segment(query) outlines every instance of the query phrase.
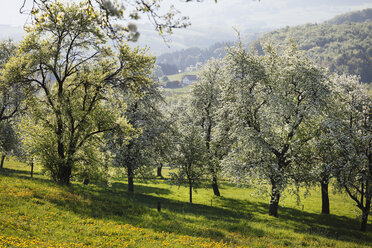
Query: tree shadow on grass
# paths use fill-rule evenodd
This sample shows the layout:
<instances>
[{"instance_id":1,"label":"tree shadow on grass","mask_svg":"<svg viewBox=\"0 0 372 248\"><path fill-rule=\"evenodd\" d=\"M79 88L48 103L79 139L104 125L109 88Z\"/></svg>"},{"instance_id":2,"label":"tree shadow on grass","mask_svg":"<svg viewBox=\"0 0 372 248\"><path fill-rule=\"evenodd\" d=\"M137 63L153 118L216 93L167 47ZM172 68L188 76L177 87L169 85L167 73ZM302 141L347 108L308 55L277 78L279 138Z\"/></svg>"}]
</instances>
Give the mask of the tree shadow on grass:
<instances>
[{"instance_id":1,"label":"tree shadow on grass","mask_svg":"<svg viewBox=\"0 0 372 248\"><path fill-rule=\"evenodd\" d=\"M152 229L159 232L163 231L192 236L205 237L218 241L226 238L225 232L236 232L244 235L261 237L265 236L265 231L248 226L249 222L269 222L273 228L294 230L295 232L356 243L364 243L368 244L372 242L371 236L362 234L358 231L359 221L345 217L332 215L328 216L301 211L293 208L279 207L279 219L271 219L265 217L270 206L266 203L222 197L217 200L219 206L209 206L201 204L192 204L159 196L147 195L151 193L171 194L171 190L142 185L136 185L136 194L126 192L126 184L118 182L114 184L111 189L96 187L87 190L84 194L96 196L90 198L94 207L101 206L97 211L106 218L112 218L118 221ZM87 215L86 206L82 207L80 211L66 206L81 215ZM73 187L78 193L85 189L79 184ZM159 201L162 208L162 213L155 212ZM107 208L101 205L106 201ZM92 218L100 215L93 213ZM196 223L198 227L194 228Z\"/></svg>"},{"instance_id":2,"label":"tree shadow on grass","mask_svg":"<svg viewBox=\"0 0 372 248\"><path fill-rule=\"evenodd\" d=\"M331 239L356 243L364 243L367 245L372 243L372 236L368 234L364 234L359 231L361 221L343 216L318 214L316 213L311 213L293 208L285 207L279 207L278 211L279 215L278 221L271 221L270 226L274 228L294 230L294 232L327 238ZM221 198L221 205L227 208L231 208L233 206L238 208L243 212L250 212L255 216L259 214L268 214L269 204L257 202L251 202L247 200L240 200L229 198ZM369 224L366 230L371 230L372 226ZM265 221L269 221L267 217Z\"/></svg>"},{"instance_id":3,"label":"tree shadow on grass","mask_svg":"<svg viewBox=\"0 0 372 248\"><path fill-rule=\"evenodd\" d=\"M334 240L339 240L368 245L372 242L371 234L365 234L358 232L359 224L357 220L341 216L316 214L298 210L293 208L279 207L279 219L266 216L269 205L258 201L241 200L223 197L217 198L214 202L219 206L209 206L201 204L192 204L149 194L158 193L164 195L170 195L172 190L144 185L136 185L136 193L127 193L127 184L118 182L109 187L92 184L87 186L80 184L74 184L70 187L66 187L66 194L75 195L79 197L56 197L49 199L44 196L35 195L35 197L53 203L63 210L71 211L83 217L108 219L123 224L130 224L138 227L149 228L159 232L163 231L177 234L208 238L218 241L222 240L236 242L230 237L226 237L226 232L232 232L239 233L244 236L250 236L263 237L269 235L263 230L252 227L249 223L266 223L270 222L270 226L274 228L293 230L298 233L307 234L313 237L324 237ZM8 168L6 172L8 176L26 178L13 170ZM53 185L51 181L40 178L33 179ZM158 213L156 209L159 201L163 211ZM369 223L368 230L372 228Z\"/></svg>"},{"instance_id":4,"label":"tree shadow on grass","mask_svg":"<svg viewBox=\"0 0 372 248\"><path fill-rule=\"evenodd\" d=\"M306 212L291 208L283 207L279 209L280 213L280 218L284 219L287 224L297 233L307 233L315 236L319 236L329 238L329 239L346 241L356 243L364 243L369 246L372 242L372 236L368 233L364 234L359 231L360 225L360 221L356 219L352 219L344 216L332 215L333 214L328 215L313 213ZM372 226L368 225L367 229L371 230Z\"/></svg>"},{"instance_id":5,"label":"tree shadow on grass","mask_svg":"<svg viewBox=\"0 0 372 248\"><path fill-rule=\"evenodd\" d=\"M245 227L236 228L236 225L241 225L240 218L252 218L252 216L235 211L217 207L212 207L200 204L191 204L184 202L151 195L147 195L144 193L152 193L161 191L164 195L172 193L167 189L163 189L142 185L136 185L136 194L131 194L126 191L126 185L121 183L114 183L111 188L105 188L94 185L85 186L77 183L68 189L72 194L82 196L84 200L81 201L69 200L63 197L49 199L50 202L56 205L63 210L71 211L85 218L88 217L112 220L118 223L129 224L139 227L145 228L149 228L157 232L166 232L197 237L209 238L216 241L226 240L226 236L225 231L237 230ZM250 229L248 231L246 226L246 233L259 233L261 237L264 235L263 231ZM157 212L157 207L159 201L162 208L161 213ZM231 243L236 241L230 239Z\"/></svg>"},{"instance_id":6,"label":"tree shadow on grass","mask_svg":"<svg viewBox=\"0 0 372 248\"><path fill-rule=\"evenodd\" d=\"M164 195L168 195L172 193L173 192L169 189L165 188L160 188L151 186L139 185L135 185L135 191L136 193L145 194L150 194L152 193ZM115 182L116 183L112 183L112 184L110 187L112 190L117 191L124 193L127 193L127 189L126 191L127 186L126 184Z\"/></svg>"},{"instance_id":7,"label":"tree shadow on grass","mask_svg":"<svg viewBox=\"0 0 372 248\"><path fill-rule=\"evenodd\" d=\"M18 178L32 180L30 179L38 180L48 182L50 182L50 180L44 178L40 178L43 174L39 172L33 172L33 177L31 178L31 174L30 170L18 169L5 168L1 168L0 170L0 174L10 177L14 177Z\"/></svg>"}]
</instances>

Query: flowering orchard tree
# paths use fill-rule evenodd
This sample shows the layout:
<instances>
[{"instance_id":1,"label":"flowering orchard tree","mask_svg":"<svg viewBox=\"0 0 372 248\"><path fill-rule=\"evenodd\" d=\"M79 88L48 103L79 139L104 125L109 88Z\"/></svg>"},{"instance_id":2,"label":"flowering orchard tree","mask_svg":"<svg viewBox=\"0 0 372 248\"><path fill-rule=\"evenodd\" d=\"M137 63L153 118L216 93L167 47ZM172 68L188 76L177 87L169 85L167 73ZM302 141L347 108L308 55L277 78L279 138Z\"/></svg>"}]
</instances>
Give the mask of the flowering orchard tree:
<instances>
[{"instance_id":1,"label":"flowering orchard tree","mask_svg":"<svg viewBox=\"0 0 372 248\"><path fill-rule=\"evenodd\" d=\"M218 60L210 60L204 67L198 76L198 81L193 85L191 98L190 111L193 117L195 125L201 126L201 135L204 139L208 159L207 164L208 170L212 178L212 187L215 196L220 196L220 192L218 186L218 177L221 170L221 159L227 154L226 145L227 137L222 135L217 126L219 118L218 111L221 106L220 96L221 92L221 84L224 80L224 75L226 75L225 69L223 66L222 61Z\"/></svg>"},{"instance_id":2,"label":"flowering orchard tree","mask_svg":"<svg viewBox=\"0 0 372 248\"><path fill-rule=\"evenodd\" d=\"M37 8L32 12L33 23L27 27L27 36L20 44L16 55L10 58L3 70L3 76L7 82L21 82L35 87L36 94L30 95L27 100L28 112L24 117L21 125L24 148L36 155L37 159L47 170L55 181L64 185L68 185L73 175L105 169L104 156L102 152L102 137L105 132L119 129L129 135L132 129L124 116L120 116L120 112L111 111L115 108L125 108L125 101L117 96L118 89L127 90L138 94L140 86L149 83L154 59L145 55L145 52L137 49L132 50L125 43L120 43L115 50L110 47L109 38L102 28L102 13L96 10L87 2L63 4L58 1L40 1Z\"/></svg>"},{"instance_id":3,"label":"flowering orchard tree","mask_svg":"<svg viewBox=\"0 0 372 248\"><path fill-rule=\"evenodd\" d=\"M334 150L330 149L335 145L335 141L329 137L330 130L328 126L327 115L325 112L323 117L319 117L314 123L312 130L316 136L304 145L300 153L295 156L294 161L297 170L294 176L296 178L297 182L307 187L312 187L320 184L321 189L322 207L321 214L330 214L330 208L328 188L331 178L334 177L334 161L338 158L338 154ZM328 105L327 113L332 108Z\"/></svg>"},{"instance_id":4,"label":"flowering orchard tree","mask_svg":"<svg viewBox=\"0 0 372 248\"><path fill-rule=\"evenodd\" d=\"M201 135L202 131L200 126L194 124L192 117L184 109L184 112L178 114L177 123L173 124L176 126L173 136L173 148L174 150L171 159L171 164L173 168L177 169L175 173L171 173L172 182L178 185L186 185L189 189L189 202L192 203L192 194L195 189L201 185L203 179L206 178L206 165L208 161L205 141Z\"/></svg>"},{"instance_id":5,"label":"flowering orchard tree","mask_svg":"<svg viewBox=\"0 0 372 248\"><path fill-rule=\"evenodd\" d=\"M338 155L334 162L334 170L338 183L356 203L356 206L362 211L361 222L361 231L366 231L368 216L370 213L370 209L372 193L372 98L365 85L361 84L356 76L333 76L333 93L335 102L338 107L337 111L333 111L328 120L329 131L329 139L334 141L335 145L329 148Z\"/></svg>"},{"instance_id":6,"label":"flowering orchard tree","mask_svg":"<svg viewBox=\"0 0 372 248\"><path fill-rule=\"evenodd\" d=\"M266 47L264 56L260 57L250 54L240 45L229 50L225 60L230 76L223 87L222 94L223 101L222 108L232 126L230 131L236 141L229 156L225 161L225 168L239 179L247 175L255 174L271 183L271 195L269 215L278 217L278 205L282 191L293 178L296 171L296 164L294 160L301 151L304 145L314 137L315 132L311 131L314 122L320 115L329 98L329 89L327 85L327 79L323 71L317 67L301 53L297 52L294 46L289 46L281 55L271 46Z\"/></svg>"},{"instance_id":7,"label":"flowering orchard tree","mask_svg":"<svg viewBox=\"0 0 372 248\"><path fill-rule=\"evenodd\" d=\"M143 95L140 99L136 95L124 93L123 97L127 98L127 107L121 114L128 119L128 123L138 131L130 136L120 130L115 130L106 135L108 147L113 156L114 166L123 168L126 170L128 181L128 192L134 192L134 179L136 175L149 176L152 174L153 170L162 156L166 156L167 150L169 147L167 132L169 132L169 126L167 120L160 110L163 99L157 84L154 82L141 88Z\"/></svg>"},{"instance_id":8,"label":"flowering orchard tree","mask_svg":"<svg viewBox=\"0 0 372 248\"><path fill-rule=\"evenodd\" d=\"M15 131L14 130L14 122L17 115L24 111L25 107L22 103L28 93L31 92L31 88L27 87L19 82L12 82L7 80L3 76L1 72L5 65L8 61L17 51L17 47L12 40L5 40L0 42L0 149L1 157L0 168L3 168L4 159L8 153L16 147L17 140Z\"/></svg>"},{"instance_id":9,"label":"flowering orchard tree","mask_svg":"<svg viewBox=\"0 0 372 248\"><path fill-rule=\"evenodd\" d=\"M0 83L0 122L11 120L22 108L22 102L25 97L27 91L20 82L10 82L5 79L1 74ZM8 61L16 53L17 48L12 40L8 40L0 42L0 70L2 70L4 66Z\"/></svg>"}]
</instances>

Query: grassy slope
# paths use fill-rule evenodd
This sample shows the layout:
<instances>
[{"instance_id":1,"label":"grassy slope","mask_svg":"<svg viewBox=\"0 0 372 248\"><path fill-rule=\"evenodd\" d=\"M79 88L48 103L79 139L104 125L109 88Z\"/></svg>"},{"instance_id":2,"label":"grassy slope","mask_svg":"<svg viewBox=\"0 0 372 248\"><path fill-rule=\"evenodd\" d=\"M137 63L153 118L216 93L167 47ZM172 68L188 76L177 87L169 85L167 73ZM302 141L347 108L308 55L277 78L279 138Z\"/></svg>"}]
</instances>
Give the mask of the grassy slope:
<instances>
[{"instance_id":1,"label":"grassy slope","mask_svg":"<svg viewBox=\"0 0 372 248\"><path fill-rule=\"evenodd\" d=\"M181 81L183 76L186 75L196 75L200 72L198 71L195 71L191 72L185 72L177 74L175 74L167 76L169 81Z\"/></svg>"},{"instance_id":2,"label":"grassy slope","mask_svg":"<svg viewBox=\"0 0 372 248\"><path fill-rule=\"evenodd\" d=\"M355 218L355 206L345 195L331 194L331 216L320 215L320 193L317 189L298 206L294 197L288 196L282 201L283 206L279 210L280 218L275 218L267 216L268 198L255 196L253 190L233 187L225 182L221 188L223 196L219 199L213 197L210 189L199 189L194 199L195 204L191 206L187 202L187 190L182 187L170 186L165 180L158 180L136 183L134 195L127 194L125 180L116 179L110 188L98 185L84 186L76 182L70 187L58 187L39 174L33 179L29 178L27 172L28 168L18 163L7 161L5 165L6 169L0 172L0 247L28 246L33 247L127 247L239 247L282 247L286 246L295 247L358 247L367 246L372 243L372 225L369 221L368 232L364 234L357 231L360 223ZM155 208L159 200L162 205L162 212L158 213Z\"/></svg>"},{"instance_id":3,"label":"grassy slope","mask_svg":"<svg viewBox=\"0 0 372 248\"><path fill-rule=\"evenodd\" d=\"M171 104L171 103L180 101L184 102L189 95L190 92L192 88L192 85L190 85L180 88L170 89L172 88L164 88L164 90L163 94L167 102ZM191 75L195 75L199 72L196 71L194 72L184 73L176 74L168 76L169 80L169 81L173 81L178 80L176 81L181 81L182 77L186 74Z\"/></svg>"},{"instance_id":4,"label":"grassy slope","mask_svg":"<svg viewBox=\"0 0 372 248\"><path fill-rule=\"evenodd\" d=\"M188 96L191 91L192 87L192 85L188 85L188 86L180 88L172 89L165 88L163 94L164 95L166 100L180 100L180 98L184 98Z\"/></svg>"}]
</instances>

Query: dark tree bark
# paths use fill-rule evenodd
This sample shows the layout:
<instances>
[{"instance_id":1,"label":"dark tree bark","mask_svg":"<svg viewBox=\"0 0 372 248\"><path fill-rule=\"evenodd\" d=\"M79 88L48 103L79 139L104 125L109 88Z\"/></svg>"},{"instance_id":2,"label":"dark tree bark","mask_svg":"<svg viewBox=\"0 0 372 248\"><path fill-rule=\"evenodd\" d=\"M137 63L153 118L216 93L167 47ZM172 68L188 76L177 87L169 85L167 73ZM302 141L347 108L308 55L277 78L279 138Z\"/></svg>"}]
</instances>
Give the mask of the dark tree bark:
<instances>
[{"instance_id":1,"label":"dark tree bark","mask_svg":"<svg viewBox=\"0 0 372 248\"><path fill-rule=\"evenodd\" d=\"M282 178L283 169L289 165L289 163L284 155L287 151L288 151L289 147L287 144L286 146L284 146L281 152L274 150L274 153L277 158L278 164L278 168L279 172L277 175L273 175L270 179L271 184L272 186L272 190L269 209L269 216L279 217L278 216L278 209L280 197L281 184L283 179Z\"/></svg>"},{"instance_id":2,"label":"dark tree bark","mask_svg":"<svg viewBox=\"0 0 372 248\"><path fill-rule=\"evenodd\" d=\"M370 173L372 170L372 153L368 153L368 172L366 180L360 181L351 181L355 184L351 184L353 190L351 190L347 184L343 184L344 188L350 197L355 201L357 206L362 212L360 231L364 232L367 230L368 216L370 213L371 204L372 196L372 189L370 179L371 174ZM343 181L348 181L344 179Z\"/></svg>"},{"instance_id":3,"label":"dark tree bark","mask_svg":"<svg viewBox=\"0 0 372 248\"><path fill-rule=\"evenodd\" d=\"M31 173L30 174L31 178L33 178L34 164L33 162L30 163L31 169Z\"/></svg>"},{"instance_id":4,"label":"dark tree bark","mask_svg":"<svg viewBox=\"0 0 372 248\"><path fill-rule=\"evenodd\" d=\"M189 187L189 202L191 205L192 201L192 185L190 182Z\"/></svg>"},{"instance_id":5,"label":"dark tree bark","mask_svg":"<svg viewBox=\"0 0 372 248\"><path fill-rule=\"evenodd\" d=\"M57 143L57 150L60 161L66 161L59 164L58 165L58 169L57 174L55 180L58 184L63 185L70 185L70 181L71 177L72 169L73 162L67 157L66 157L64 144L63 141L63 125L62 120L60 116L61 115L59 111L56 112L57 126L57 131L56 133L58 138Z\"/></svg>"},{"instance_id":6,"label":"dark tree bark","mask_svg":"<svg viewBox=\"0 0 372 248\"><path fill-rule=\"evenodd\" d=\"M329 184L327 180L322 180L321 183L322 201L322 214L330 214L329 196L328 191L328 186Z\"/></svg>"},{"instance_id":7,"label":"dark tree bark","mask_svg":"<svg viewBox=\"0 0 372 248\"><path fill-rule=\"evenodd\" d=\"M366 232L367 228L368 217L370 210L371 199L366 199L366 205L364 209L363 210L362 216L361 229L359 229L363 232Z\"/></svg>"},{"instance_id":8,"label":"dark tree bark","mask_svg":"<svg viewBox=\"0 0 372 248\"><path fill-rule=\"evenodd\" d=\"M6 156L4 153L1 158L1 161L0 168L4 168L3 165L4 165L4 161Z\"/></svg>"},{"instance_id":9,"label":"dark tree bark","mask_svg":"<svg viewBox=\"0 0 372 248\"><path fill-rule=\"evenodd\" d=\"M278 190L277 183L273 180L271 180L272 186L271 201L270 199L269 214L271 216L278 217L278 210L280 195L279 188Z\"/></svg>"},{"instance_id":10,"label":"dark tree bark","mask_svg":"<svg viewBox=\"0 0 372 248\"><path fill-rule=\"evenodd\" d=\"M133 176L134 178L133 174L133 171L131 166L128 166L128 191L132 193L134 192L134 187Z\"/></svg>"},{"instance_id":11,"label":"dark tree bark","mask_svg":"<svg viewBox=\"0 0 372 248\"><path fill-rule=\"evenodd\" d=\"M218 187L217 178L216 176L213 176L212 185L213 191L215 196L220 196L220 192Z\"/></svg>"},{"instance_id":12,"label":"dark tree bark","mask_svg":"<svg viewBox=\"0 0 372 248\"><path fill-rule=\"evenodd\" d=\"M163 178L164 178L162 175L162 169L163 165L164 164L160 163L157 168L157 176Z\"/></svg>"},{"instance_id":13,"label":"dark tree bark","mask_svg":"<svg viewBox=\"0 0 372 248\"><path fill-rule=\"evenodd\" d=\"M212 139L212 133L213 123L212 118L210 115L210 109L212 105L212 102L209 102L205 109L207 116L205 119L204 117L201 125L205 130L206 131L205 142L207 150L207 152L209 155L209 161L212 161L211 143ZM216 170L214 169L212 164L211 168L210 166L210 171L213 178L212 181L212 188L215 196L221 196L218 185L217 180Z\"/></svg>"},{"instance_id":14,"label":"dark tree bark","mask_svg":"<svg viewBox=\"0 0 372 248\"><path fill-rule=\"evenodd\" d=\"M70 185L70 182L72 170L71 166L65 165L61 166L60 166L57 177L57 183L59 183L61 185Z\"/></svg>"},{"instance_id":15,"label":"dark tree bark","mask_svg":"<svg viewBox=\"0 0 372 248\"><path fill-rule=\"evenodd\" d=\"M350 190L345 184L344 187L346 191L352 199L356 202L358 207L362 212L361 228L359 229L363 232L365 232L367 228L368 216L370 213L371 202L372 196L370 189L368 179L365 185L363 182L361 187L357 190L360 195L360 200L357 195L358 194L353 194Z\"/></svg>"}]
</instances>

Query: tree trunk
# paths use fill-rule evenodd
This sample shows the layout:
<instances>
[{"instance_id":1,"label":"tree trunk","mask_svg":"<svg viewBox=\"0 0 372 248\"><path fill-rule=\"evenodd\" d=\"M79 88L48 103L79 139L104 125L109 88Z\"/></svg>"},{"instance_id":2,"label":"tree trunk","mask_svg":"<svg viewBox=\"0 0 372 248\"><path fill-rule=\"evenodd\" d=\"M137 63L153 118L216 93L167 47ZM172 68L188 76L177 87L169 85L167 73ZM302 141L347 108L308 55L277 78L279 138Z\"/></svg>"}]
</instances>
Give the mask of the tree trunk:
<instances>
[{"instance_id":1,"label":"tree trunk","mask_svg":"<svg viewBox=\"0 0 372 248\"><path fill-rule=\"evenodd\" d=\"M368 212L367 214L364 210L362 214L361 229L359 229L363 232L366 232L368 217Z\"/></svg>"},{"instance_id":2,"label":"tree trunk","mask_svg":"<svg viewBox=\"0 0 372 248\"><path fill-rule=\"evenodd\" d=\"M30 174L32 175L30 175L32 179L33 177L34 163L32 162L30 163L31 169L31 173Z\"/></svg>"},{"instance_id":3,"label":"tree trunk","mask_svg":"<svg viewBox=\"0 0 372 248\"><path fill-rule=\"evenodd\" d=\"M4 167L3 168L5 158L6 156L7 155L3 154L2 153L1 162L0 168L3 169Z\"/></svg>"},{"instance_id":4,"label":"tree trunk","mask_svg":"<svg viewBox=\"0 0 372 248\"><path fill-rule=\"evenodd\" d=\"M328 189L328 182L326 180L322 180L321 183L322 201L322 214L329 214L330 212L329 200Z\"/></svg>"},{"instance_id":5,"label":"tree trunk","mask_svg":"<svg viewBox=\"0 0 372 248\"><path fill-rule=\"evenodd\" d=\"M163 165L164 164L160 163L157 168L157 176L163 178L162 173L162 169Z\"/></svg>"},{"instance_id":6,"label":"tree trunk","mask_svg":"<svg viewBox=\"0 0 372 248\"><path fill-rule=\"evenodd\" d=\"M213 190L215 196L220 196L220 192L218 187L217 178L216 176L213 176L212 186Z\"/></svg>"},{"instance_id":7,"label":"tree trunk","mask_svg":"<svg viewBox=\"0 0 372 248\"><path fill-rule=\"evenodd\" d=\"M269 210L269 215L271 216L278 217L278 208L280 196L280 193L276 183L272 179L272 191Z\"/></svg>"},{"instance_id":8,"label":"tree trunk","mask_svg":"<svg viewBox=\"0 0 372 248\"><path fill-rule=\"evenodd\" d=\"M189 201L191 205L192 202L192 184L189 184Z\"/></svg>"},{"instance_id":9,"label":"tree trunk","mask_svg":"<svg viewBox=\"0 0 372 248\"><path fill-rule=\"evenodd\" d=\"M59 170L57 182L61 185L70 185L70 182L72 170L71 166L65 165L64 165L60 167Z\"/></svg>"},{"instance_id":10,"label":"tree trunk","mask_svg":"<svg viewBox=\"0 0 372 248\"><path fill-rule=\"evenodd\" d=\"M361 229L359 229L363 232L366 232L367 227L368 217L370 210L371 198L367 199L366 200L366 205L363 211L362 216Z\"/></svg>"},{"instance_id":11,"label":"tree trunk","mask_svg":"<svg viewBox=\"0 0 372 248\"><path fill-rule=\"evenodd\" d=\"M128 191L132 193L134 192L133 174L133 171L131 166L128 166Z\"/></svg>"}]
</instances>

